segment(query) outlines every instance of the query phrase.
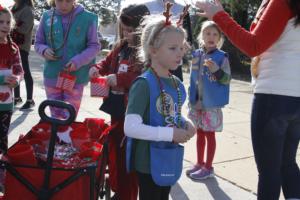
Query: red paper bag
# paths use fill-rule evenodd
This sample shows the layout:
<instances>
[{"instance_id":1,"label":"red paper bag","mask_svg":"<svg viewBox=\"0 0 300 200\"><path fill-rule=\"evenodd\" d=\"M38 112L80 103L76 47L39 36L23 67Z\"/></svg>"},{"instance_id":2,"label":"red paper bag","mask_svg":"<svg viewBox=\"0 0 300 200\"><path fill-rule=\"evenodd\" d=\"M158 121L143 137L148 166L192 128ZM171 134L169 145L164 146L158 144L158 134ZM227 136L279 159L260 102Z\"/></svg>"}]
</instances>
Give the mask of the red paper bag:
<instances>
[{"instance_id":1,"label":"red paper bag","mask_svg":"<svg viewBox=\"0 0 300 200\"><path fill-rule=\"evenodd\" d=\"M90 82L91 82L90 90L92 98L93 97L107 97L109 93L109 86L108 86L106 78L102 77L97 77L99 78L92 78Z\"/></svg>"},{"instance_id":2,"label":"red paper bag","mask_svg":"<svg viewBox=\"0 0 300 200\"><path fill-rule=\"evenodd\" d=\"M68 72L60 72L57 80L56 87L62 90L65 90L71 92L73 89L76 81L76 77L72 75Z\"/></svg>"}]
</instances>

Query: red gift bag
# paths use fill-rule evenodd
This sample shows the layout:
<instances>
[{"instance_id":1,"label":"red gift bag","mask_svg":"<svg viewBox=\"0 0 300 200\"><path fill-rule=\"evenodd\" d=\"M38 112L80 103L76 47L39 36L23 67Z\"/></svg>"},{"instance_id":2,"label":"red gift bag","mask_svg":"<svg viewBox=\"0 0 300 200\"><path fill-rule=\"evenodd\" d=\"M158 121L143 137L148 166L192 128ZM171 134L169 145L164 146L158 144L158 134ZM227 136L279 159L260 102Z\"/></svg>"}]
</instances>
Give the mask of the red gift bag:
<instances>
[{"instance_id":1,"label":"red gift bag","mask_svg":"<svg viewBox=\"0 0 300 200\"><path fill-rule=\"evenodd\" d=\"M74 87L76 81L76 77L72 75L68 72L60 72L57 80L56 87L62 90L65 90L71 92Z\"/></svg>"},{"instance_id":2,"label":"red gift bag","mask_svg":"<svg viewBox=\"0 0 300 200\"><path fill-rule=\"evenodd\" d=\"M108 86L106 78L102 77L97 77L99 78L93 78L90 80L91 84L90 88L91 96L94 97L107 97L109 93L109 86Z\"/></svg>"},{"instance_id":3,"label":"red gift bag","mask_svg":"<svg viewBox=\"0 0 300 200\"><path fill-rule=\"evenodd\" d=\"M8 150L7 155L9 159L12 164L21 165L37 166L37 161L35 155L33 147L29 144L17 144Z\"/></svg>"}]
</instances>

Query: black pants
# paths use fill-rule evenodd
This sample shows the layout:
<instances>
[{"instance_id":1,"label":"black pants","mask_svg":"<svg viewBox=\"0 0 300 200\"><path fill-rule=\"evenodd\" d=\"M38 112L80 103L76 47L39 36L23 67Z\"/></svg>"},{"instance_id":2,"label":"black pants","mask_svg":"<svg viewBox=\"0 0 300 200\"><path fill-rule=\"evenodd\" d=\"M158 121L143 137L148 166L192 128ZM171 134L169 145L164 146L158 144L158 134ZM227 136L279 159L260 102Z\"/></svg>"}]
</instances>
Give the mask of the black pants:
<instances>
[{"instance_id":1,"label":"black pants","mask_svg":"<svg viewBox=\"0 0 300 200\"><path fill-rule=\"evenodd\" d=\"M171 187L169 186L159 186L154 183L152 178L151 174L147 174L141 173L138 172L139 190L139 199L142 200L168 200Z\"/></svg>"},{"instance_id":2,"label":"black pants","mask_svg":"<svg viewBox=\"0 0 300 200\"><path fill-rule=\"evenodd\" d=\"M176 76L182 81L183 81L183 80L182 65L178 66L176 70L170 70L171 73Z\"/></svg>"},{"instance_id":3,"label":"black pants","mask_svg":"<svg viewBox=\"0 0 300 200\"><path fill-rule=\"evenodd\" d=\"M24 78L26 87L27 97L28 100L31 100L33 95L33 79L30 70L28 58L29 57L29 53L23 50L20 50L21 59L24 72ZM17 86L14 90L14 94L15 98L21 97L20 96L20 86Z\"/></svg>"},{"instance_id":4,"label":"black pants","mask_svg":"<svg viewBox=\"0 0 300 200\"><path fill-rule=\"evenodd\" d=\"M292 198L300 199L300 171L296 161L297 151L299 145L300 135L300 97L294 97L266 94L255 94L253 103L251 119L251 125L252 141L255 159L257 166L259 177L257 196L257 200L274 200L279 199L281 188L286 199Z\"/></svg>"},{"instance_id":5,"label":"black pants","mask_svg":"<svg viewBox=\"0 0 300 200\"><path fill-rule=\"evenodd\" d=\"M8 133L11 119L12 113L12 111L0 111L0 139L1 137L0 144L0 151L1 153L5 153L7 151L8 147Z\"/></svg>"}]
</instances>

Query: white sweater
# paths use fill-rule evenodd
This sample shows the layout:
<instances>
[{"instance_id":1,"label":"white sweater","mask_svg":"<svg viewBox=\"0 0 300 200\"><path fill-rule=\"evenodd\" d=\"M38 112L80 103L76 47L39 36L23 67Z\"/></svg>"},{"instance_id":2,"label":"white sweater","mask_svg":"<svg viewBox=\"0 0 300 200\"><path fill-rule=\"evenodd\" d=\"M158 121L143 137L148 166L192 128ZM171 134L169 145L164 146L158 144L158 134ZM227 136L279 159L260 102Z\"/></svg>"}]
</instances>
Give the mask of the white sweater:
<instances>
[{"instance_id":1,"label":"white sweater","mask_svg":"<svg viewBox=\"0 0 300 200\"><path fill-rule=\"evenodd\" d=\"M260 55L260 61L258 67L259 73L255 85L254 89L254 93L274 94L287 96L300 97L300 24L295 29L294 22L294 18L289 20L286 26L284 31L280 37L270 48Z\"/></svg>"}]
</instances>

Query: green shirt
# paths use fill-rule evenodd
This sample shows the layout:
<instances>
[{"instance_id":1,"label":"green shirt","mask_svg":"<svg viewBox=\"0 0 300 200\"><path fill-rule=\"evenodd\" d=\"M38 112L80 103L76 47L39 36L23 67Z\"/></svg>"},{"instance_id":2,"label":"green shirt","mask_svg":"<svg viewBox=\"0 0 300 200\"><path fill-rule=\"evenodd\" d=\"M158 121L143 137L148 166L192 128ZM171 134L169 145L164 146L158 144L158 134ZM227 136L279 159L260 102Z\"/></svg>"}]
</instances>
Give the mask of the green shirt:
<instances>
[{"instance_id":1,"label":"green shirt","mask_svg":"<svg viewBox=\"0 0 300 200\"><path fill-rule=\"evenodd\" d=\"M134 83L131 87L129 94L128 104L127 109L127 114L137 114L141 116L144 124L149 124L149 107L150 99L149 95L150 95L148 84L146 80L141 78L134 82ZM135 170L136 170L142 173L150 173L150 152L149 141L137 139L134 139L133 149L132 156L134 156L134 164Z\"/></svg>"},{"instance_id":2,"label":"green shirt","mask_svg":"<svg viewBox=\"0 0 300 200\"><path fill-rule=\"evenodd\" d=\"M134 82L129 92L129 96L127 108L127 114L137 114L141 116L144 124L149 125L150 117L150 93L148 84L146 80L142 78L140 78ZM150 173L150 145L149 141L137 139L133 139L133 150L132 154L134 161L134 166L136 171L143 173ZM161 76L161 81L166 83L172 85L172 78L162 78Z\"/></svg>"}]
</instances>

